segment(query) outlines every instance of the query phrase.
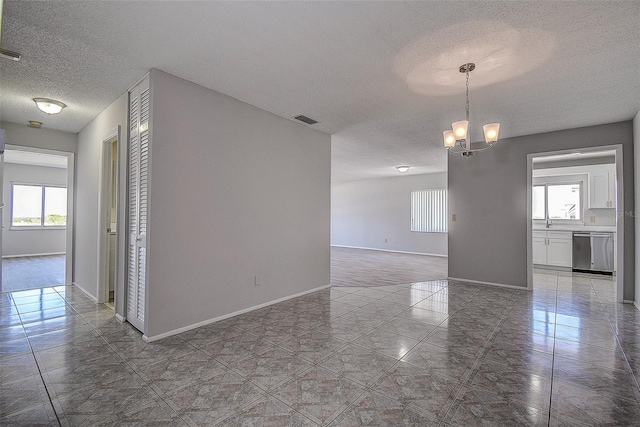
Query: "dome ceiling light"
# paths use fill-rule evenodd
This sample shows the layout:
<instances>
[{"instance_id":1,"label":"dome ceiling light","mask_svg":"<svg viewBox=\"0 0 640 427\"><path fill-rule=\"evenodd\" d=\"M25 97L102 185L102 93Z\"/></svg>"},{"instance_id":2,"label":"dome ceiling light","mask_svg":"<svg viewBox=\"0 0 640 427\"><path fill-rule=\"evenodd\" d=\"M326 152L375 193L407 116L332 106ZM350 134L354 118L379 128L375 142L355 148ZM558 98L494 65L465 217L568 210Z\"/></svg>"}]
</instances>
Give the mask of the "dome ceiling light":
<instances>
[{"instance_id":1,"label":"dome ceiling light","mask_svg":"<svg viewBox=\"0 0 640 427\"><path fill-rule=\"evenodd\" d=\"M39 109L47 114L51 115L60 113L65 106L66 108L66 104L62 103L62 102L51 99L43 98L33 98L33 100L36 104Z\"/></svg>"}]
</instances>

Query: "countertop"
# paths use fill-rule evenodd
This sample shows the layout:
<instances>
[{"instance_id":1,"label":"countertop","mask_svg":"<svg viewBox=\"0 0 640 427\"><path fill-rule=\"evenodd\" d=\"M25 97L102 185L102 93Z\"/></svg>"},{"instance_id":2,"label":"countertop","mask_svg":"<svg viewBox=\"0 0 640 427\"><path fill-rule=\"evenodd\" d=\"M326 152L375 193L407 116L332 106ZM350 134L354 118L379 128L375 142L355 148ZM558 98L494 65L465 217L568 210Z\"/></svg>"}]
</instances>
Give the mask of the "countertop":
<instances>
[{"instance_id":1,"label":"countertop","mask_svg":"<svg viewBox=\"0 0 640 427\"><path fill-rule=\"evenodd\" d=\"M574 226L558 224L559 225L553 225L549 228L543 227L538 227L534 226L533 231L566 231L573 232L571 231L590 232L590 231L597 232L609 232L616 233L616 226Z\"/></svg>"}]
</instances>

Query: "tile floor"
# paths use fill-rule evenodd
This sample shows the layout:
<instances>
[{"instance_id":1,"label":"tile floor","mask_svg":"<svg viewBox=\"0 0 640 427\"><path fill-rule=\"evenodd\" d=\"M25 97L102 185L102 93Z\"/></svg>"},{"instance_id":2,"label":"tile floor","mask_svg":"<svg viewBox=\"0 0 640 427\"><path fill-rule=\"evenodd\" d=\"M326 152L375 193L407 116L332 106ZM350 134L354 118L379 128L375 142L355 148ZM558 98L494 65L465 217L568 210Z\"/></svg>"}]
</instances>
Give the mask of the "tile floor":
<instances>
[{"instance_id":1,"label":"tile floor","mask_svg":"<svg viewBox=\"0 0 640 427\"><path fill-rule=\"evenodd\" d=\"M638 425L640 421L640 312L631 305L616 304L611 278L542 271L536 273L536 290L530 292L443 281L363 288L332 288L287 301L146 345L137 331L116 321L110 309L93 303L71 286L0 294L0 425L146 425L349 426L598 425Z\"/></svg>"}]
</instances>

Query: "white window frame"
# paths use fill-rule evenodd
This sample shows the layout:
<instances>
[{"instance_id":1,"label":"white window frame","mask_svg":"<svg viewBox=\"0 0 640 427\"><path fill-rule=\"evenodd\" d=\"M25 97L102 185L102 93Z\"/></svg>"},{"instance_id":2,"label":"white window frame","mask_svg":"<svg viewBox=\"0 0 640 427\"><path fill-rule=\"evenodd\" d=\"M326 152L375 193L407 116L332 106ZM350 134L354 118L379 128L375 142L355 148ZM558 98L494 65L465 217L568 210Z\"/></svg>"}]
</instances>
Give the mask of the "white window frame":
<instances>
[{"instance_id":1,"label":"white window frame","mask_svg":"<svg viewBox=\"0 0 640 427\"><path fill-rule=\"evenodd\" d=\"M46 196L45 188L64 188L67 192L67 199L69 195L68 187L64 185L46 184L33 183L15 182L11 181L11 203L10 226L10 231L29 230L65 230L68 226L54 225L45 225L45 194ZM41 219L40 225L24 225L18 226L14 225L13 217L14 213L14 187L17 186L23 186L40 187L42 190ZM69 215L67 211L66 223L68 224L69 219Z\"/></svg>"},{"instance_id":2,"label":"white window frame","mask_svg":"<svg viewBox=\"0 0 640 427\"><path fill-rule=\"evenodd\" d=\"M447 208L447 202L448 198L447 189L427 189L425 190L416 190L411 192L410 211L410 232L433 233L448 233Z\"/></svg>"},{"instance_id":3,"label":"white window frame","mask_svg":"<svg viewBox=\"0 0 640 427\"><path fill-rule=\"evenodd\" d=\"M571 181L553 182L533 184L532 188L539 187L545 187L544 204L544 208L545 218L540 219L540 218L533 219L533 221L542 223L548 220L555 222L574 223L584 223L584 209L585 211L583 192L583 181L578 180L576 181ZM557 186L560 185L579 185L580 215L580 219L567 219L549 218L548 203L548 186ZM531 213L533 216L533 202L531 206L532 211ZM533 190L532 192L532 198L533 196Z\"/></svg>"}]
</instances>

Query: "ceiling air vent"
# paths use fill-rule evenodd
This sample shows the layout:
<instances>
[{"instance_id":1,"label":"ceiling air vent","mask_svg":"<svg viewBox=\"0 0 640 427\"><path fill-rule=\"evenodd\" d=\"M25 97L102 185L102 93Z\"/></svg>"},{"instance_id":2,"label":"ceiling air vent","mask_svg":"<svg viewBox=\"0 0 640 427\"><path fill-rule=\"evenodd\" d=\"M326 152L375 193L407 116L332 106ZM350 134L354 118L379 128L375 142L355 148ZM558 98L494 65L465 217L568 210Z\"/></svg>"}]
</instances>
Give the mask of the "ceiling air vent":
<instances>
[{"instance_id":1,"label":"ceiling air vent","mask_svg":"<svg viewBox=\"0 0 640 427\"><path fill-rule=\"evenodd\" d=\"M294 119L301 121L307 124L312 125L317 123L319 122L315 120L303 115L297 115L299 116L295 116Z\"/></svg>"}]
</instances>

